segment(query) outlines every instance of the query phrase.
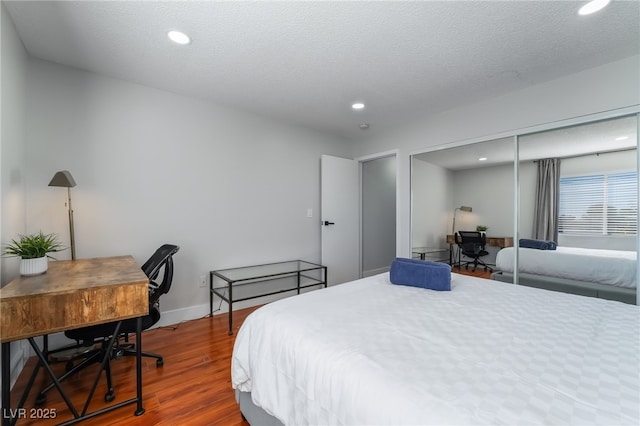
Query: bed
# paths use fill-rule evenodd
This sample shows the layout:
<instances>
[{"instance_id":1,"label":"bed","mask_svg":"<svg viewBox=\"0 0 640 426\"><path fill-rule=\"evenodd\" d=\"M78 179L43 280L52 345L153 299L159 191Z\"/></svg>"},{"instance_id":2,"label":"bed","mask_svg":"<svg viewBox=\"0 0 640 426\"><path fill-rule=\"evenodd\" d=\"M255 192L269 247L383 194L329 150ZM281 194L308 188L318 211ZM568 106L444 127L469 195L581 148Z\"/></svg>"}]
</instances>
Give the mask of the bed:
<instances>
[{"instance_id":1,"label":"bed","mask_svg":"<svg viewBox=\"0 0 640 426\"><path fill-rule=\"evenodd\" d=\"M555 250L541 250L519 247L519 284L534 287L620 301L632 304L636 304L636 251L603 250L590 249L571 247L559 247ZM513 262L515 247L510 247L499 251L496 258L496 267L499 271L491 275L493 279L505 282L513 282Z\"/></svg>"},{"instance_id":2,"label":"bed","mask_svg":"<svg viewBox=\"0 0 640 426\"><path fill-rule=\"evenodd\" d=\"M232 358L232 384L241 403L241 409L251 424L321 425L504 424L597 424L636 425L640 423L640 308L618 302L553 292L452 273L452 291L435 291L391 284L387 273L273 302L255 311L245 321L237 335Z\"/></svg>"}]
</instances>

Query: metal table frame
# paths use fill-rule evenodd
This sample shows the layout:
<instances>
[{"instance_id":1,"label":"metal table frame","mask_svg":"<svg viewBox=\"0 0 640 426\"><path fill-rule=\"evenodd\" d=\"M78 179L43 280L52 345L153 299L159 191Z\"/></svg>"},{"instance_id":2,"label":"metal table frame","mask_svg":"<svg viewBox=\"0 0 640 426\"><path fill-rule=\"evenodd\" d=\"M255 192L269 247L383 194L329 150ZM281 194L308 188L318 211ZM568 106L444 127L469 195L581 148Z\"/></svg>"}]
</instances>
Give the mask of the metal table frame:
<instances>
[{"instance_id":1,"label":"metal table frame","mask_svg":"<svg viewBox=\"0 0 640 426\"><path fill-rule=\"evenodd\" d=\"M322 285L327 288L327 267L325 266L301 260L291 260L293 261L280 262L210 271L210 315L213 315L213 299L215 294L228 304L229 310L229 335L233 334L233 325L232 321L233 303L296 290L299 295L301 289ZM266 292L259 292L255 295L234 299L233 286L244 285L249 285L288 277L296 277L296 285L289 288ZM226 282L226 285L217 287L213 285L216 277ZM321 278L316 278L309 275L310 271L321 271ZM308 283L302 283L302 279L308 279Z\"/></svg>"}]
</instances>

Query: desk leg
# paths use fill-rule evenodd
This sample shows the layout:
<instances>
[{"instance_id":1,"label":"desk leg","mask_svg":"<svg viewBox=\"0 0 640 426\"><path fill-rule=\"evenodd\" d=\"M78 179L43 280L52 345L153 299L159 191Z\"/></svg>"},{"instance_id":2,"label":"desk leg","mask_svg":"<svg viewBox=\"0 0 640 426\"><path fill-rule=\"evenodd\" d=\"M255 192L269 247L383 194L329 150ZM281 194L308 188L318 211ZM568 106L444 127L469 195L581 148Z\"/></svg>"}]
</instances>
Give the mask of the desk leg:
<instances>
[{"instance_id":1,"label":"desk leg","mask_svg":"<svg viewBox=\"0 0 640 426\"><path fill-rule=\"evenodd\" d=\"M213 315L213 273L210 272L209 287L210 310L210 312L209 316L212 317Z\"/></svg>"},{"instance_id":2,"label":"desk leg","mask_svg":"<svg viewBox=\"0 0 640 426\"><path fill-rule=\"evenodd\" d=\"M45 369L49 375L58 391L64 400L76 420L80 416L75 407L70 400L66 392L62 388L60 383L55 374L48 363L44 355L35 342L34 338L29 338L28 340L37 356L41 364Z\"/></svg>"},{"instance_id":3,"label":"desk leg","mask_svg":"<svg viewBox=\"0 0 640 426\"><path fill-rule=\"evenodd\" d=\"M228 311L229 328L228 335L233 335L232 320L232 306L233 302L232 287L232 282L228 282L228 290L229 298L228 302L229 312Z\"/></svg>"},{"instance_id":4,"label":"desk leg","mask_svg":"<svg viewBox=\"0 0 640 426\"><path fill-rule=\"evenodd\" d=\"M142 340L141 336L142 324L142 317L138 317L136 323L136 384L137 406L134 413L136 417L144 414L145 410L142 403Z\"/></svg>"},{"instance_id":5,"label":"desk leg","mask_svg":"<svg viewBox=\"0 0 640 426\"><path fill-rule=\"evenodd\" d=\"M1 371L2 377L2 426L10 426L12 423L10 407L10 386L11 382L10 371L10 342L2 343L1 351L2 363Z\"/></svg>"}]
</instances>

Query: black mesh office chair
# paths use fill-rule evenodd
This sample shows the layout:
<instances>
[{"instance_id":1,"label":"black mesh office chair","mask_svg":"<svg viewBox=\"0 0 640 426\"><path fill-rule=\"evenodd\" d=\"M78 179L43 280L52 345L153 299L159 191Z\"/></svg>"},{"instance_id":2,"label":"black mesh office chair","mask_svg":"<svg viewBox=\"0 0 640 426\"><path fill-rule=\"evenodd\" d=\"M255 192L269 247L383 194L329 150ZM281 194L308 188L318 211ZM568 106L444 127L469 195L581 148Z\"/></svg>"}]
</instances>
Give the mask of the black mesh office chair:
<instances>
[{"instance_id":1,"label":"black mesh office chair","mask_svg":"<svg viewBox=\"0 0 640 426\"><path fill-rule=\"evenodd\" d=\"M474 231L458 231L455 236L458 245L462 254L467 257L473 259L464 263L465 269L468 269L470 264L473 264L473 271L475 271L478 265L483 266L485 271L489 270L492 271L494 270L486 264L480 257L488 256L489 252L485 250L486 242L486 235L480 232ZM462 262L459 258L459 268Z\"/></svg>"},{"instance_id":2,"label":"black mesh office chair","mask_svg":"<svg viewBox=\"0 0 640 426\"><path fill-rule=\"evenodd\" d=\"M71 349L84 347L88 349L67 361L66 372L57 380L62 381L92 364L103 360L111 338L116 331L117 322L102 324L65 331L65 336L78 342L75 346L49 352L52 354ZM149 313L142 318L142 330L146 330L158 322L160 318L159 303L160 296L168 292L172 284L173 272L173 255L179 251L178 245L164 244L143 264L142 269L149 279ZM106 375L108 389L104 401L109 402L116 398L112 385L110 366L109 360L123 356L135 356L136 352L134 344L128 342L128 334L136 332L136 318L121 321L120 327L117 333L118 337L104 367ZM156 367L164 365L162 355L141 351L142 356L152 357L156 359ZM36 398L36 404L43 404L46 400L45 393L55 386L51 384L42 390ZM74 366L74 361L82 361ZM162 278L159 282L158 276Z\"/></svg>"}]
</instances>

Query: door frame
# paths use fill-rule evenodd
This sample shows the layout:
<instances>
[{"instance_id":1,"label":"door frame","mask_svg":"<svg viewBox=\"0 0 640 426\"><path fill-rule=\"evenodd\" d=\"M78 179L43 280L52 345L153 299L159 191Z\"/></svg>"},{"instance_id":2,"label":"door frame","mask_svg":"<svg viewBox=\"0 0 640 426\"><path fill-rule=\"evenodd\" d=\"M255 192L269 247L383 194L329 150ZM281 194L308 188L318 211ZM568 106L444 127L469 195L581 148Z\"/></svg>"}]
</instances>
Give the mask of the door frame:
<instances>
[{"instance_id":1,"label":"door frame","mask_svg":"<svg viewBox=\"0 0 640 426\"><path fill-rule=\"evenodd\" d=\"M362 277L363 229L362 231L363 221L363 212L362 207L363 199L362 195L363 191L363 163L381 158L394 157L396 162L395 181L396 205L396 222L395 226L396 230L395 234L396 242L395 252L397 257L401 246L400 229L400 223L399 216L401 212L400 193L400 168L398 163L399 159L399 149L395 149L354 158L354 160L358 162L359 174L359 245L358 243L359 251L359 265L358 267L360 278Z\"/></svg>"}]
</instances>

